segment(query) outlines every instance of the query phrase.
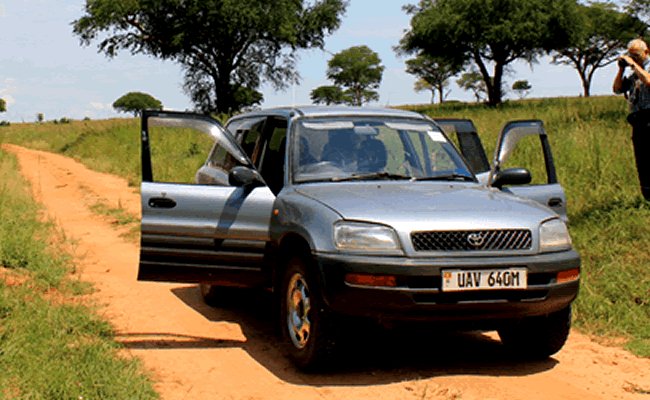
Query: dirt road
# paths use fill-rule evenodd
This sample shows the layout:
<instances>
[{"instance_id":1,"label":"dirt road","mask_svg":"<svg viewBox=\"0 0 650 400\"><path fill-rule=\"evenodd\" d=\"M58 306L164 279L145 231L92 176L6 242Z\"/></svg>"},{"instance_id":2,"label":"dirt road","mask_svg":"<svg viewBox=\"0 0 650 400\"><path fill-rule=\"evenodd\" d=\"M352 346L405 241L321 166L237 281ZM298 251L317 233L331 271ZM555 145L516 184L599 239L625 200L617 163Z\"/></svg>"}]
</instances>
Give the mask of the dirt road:
<instances>
[{"instance_id":1,"label":"dirt road","mask_svg":"<svg viewBox=\"0 0 650 400\"><path fill-rule=\"evenodd\" d=\"M501 344L495 334L395 334L377 329L368 337L350 331L351 342L359 345L349 351L339 370L325 374L308 375L297 371L285 357L279 343L280 338L271 318L268 298L250 295L228 309L210 308L202 303L196 285L137 282L138 246L122 239L110 220L93 214L88 207L103 198L113 207L122 206L135 215L140 215L140 196L123 180L109 175L93 172L76 162L63 156L6 145L5 149L17 155L24 175L30 182L37 198L68 235L78 240L77 252L83 278L95 282L98 290L94 295L105 305L104 312L114 322L129 353L142 359L157 381L157 388L163 399L439 399L650 399L642 390L650 390L650 360L636 357L621 349L600 345L574 330L562 351L547 361L531 363L515 363L501 356Z\"/></svg>"}]
</instances>

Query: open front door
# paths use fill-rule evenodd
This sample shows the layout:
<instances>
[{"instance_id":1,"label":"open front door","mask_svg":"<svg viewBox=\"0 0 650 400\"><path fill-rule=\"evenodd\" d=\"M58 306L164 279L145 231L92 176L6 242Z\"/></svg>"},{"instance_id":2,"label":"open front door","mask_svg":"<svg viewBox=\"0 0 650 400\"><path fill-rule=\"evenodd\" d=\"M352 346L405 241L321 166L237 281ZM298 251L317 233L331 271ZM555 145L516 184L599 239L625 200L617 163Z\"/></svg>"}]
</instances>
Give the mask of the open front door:
<instances>
[{"instance_id":1,"label":"open front door","mask_svg":"<svg viewBox=\"0 0 650 400\"><path fill-rule=\"evenodd\" d=\"M253 187L231 186L230 171L236 167L254 168L251 162L232 135L215 120L207 116L185 113L145 111L142 117L142 168L143 178L141 186L142 212L140 257L138 281L205 282L234 286L261 286L269 283L271 261L265 254L269 238L269 224L275 196L266 186ZM177 178L176 174L205 147L206 154L213 145L211 163L216 172L215 179L208 184L194 184L194 175L205 159L186 169L190 176ZM179 156L172 154L183 145L190 149Z\"/></svg>"},{"instance_id":2,"label":"open front door","mask_svg":"<svg viewBox=\"0 0 650 400\"><path fill-rule=\"evenodd\" d=\"M530 198L553 209L562 219L567 220L566 196L562 187L558 181L554 162L548 138L541 120L521 120L506 123L502 129L498 139L491 171L493 173L505 166L510 158L513 167L520 167L520 163L524 163L531 160L537 160L536 164L544 164L527 166L530 170L534 169L543 175L536 184L506 186L502 190L516 195ZM541 153L540 157L535 158L535 153Z\"/></svg>"},{"instance_id":3,"label":"open front door","mask_svg":"<svg viewBox=\"0 0 650 400\"><path fill-rule=\"evenodd\" d=\"M435 119L436 123L451 137L456 136L460 150L481 183L487 184L490 179L492 167L494 169L493 174L502 169L512 154L515 154L510 163L509 167L524 167L532 170L533 174L544 175L531 184L506 186L501 189L505 192L530 198L552 209L566 220L566 196L558 180L550 146L542 121L538 120L509 121L502 129L498 139L493 162L491 166L476 128L472 121L467 119ZM518 144L523 138L530 138L525 140ZM525 154L518 155L519 150ZM539 153L538 158L533 153Z\"/></svg>"}]
</instances>

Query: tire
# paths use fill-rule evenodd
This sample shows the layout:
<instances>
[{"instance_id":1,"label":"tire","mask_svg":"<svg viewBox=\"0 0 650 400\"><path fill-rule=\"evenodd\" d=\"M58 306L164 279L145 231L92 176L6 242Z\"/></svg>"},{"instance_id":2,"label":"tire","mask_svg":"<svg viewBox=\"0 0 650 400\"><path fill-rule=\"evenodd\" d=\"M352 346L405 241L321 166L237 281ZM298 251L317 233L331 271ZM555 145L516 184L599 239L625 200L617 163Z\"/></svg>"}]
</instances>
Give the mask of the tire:
<instances>
[{"instance_id":1,"label":"tire","mask_svg":"<svg viewBox=\"0 0 650 400\"><path fill-rule=\"evenodd\" d=\"M239 294L239 288L235 287L219 286L213 285L209 283L202 282L199 286L200 292L203 299L206 304L212 307L222 307L231 305L236 303L236 298Z\"/></svg>"},{"instance_id":2,"label":"tire","mask_svg":"<svg viewBox=\"0 0 650 400\"><path fill-rule=\"evenodd\" d=\"M320 296L317 277L308 269L305 260L296 257L288 260L280 285L280 322L284 345L292 362L300 369L306 371L323 370L328 364L332 357L334 349L334 332L333 315Z\"/></svg>"},{"instance_id":3,"label":"tire","mask_svg":"<svg viewBox=\"0 0 650 400\"><path fill-rule=\"evenodd\" d=\"M521 359L532 360L542 360L547 358L558 352L564 345L569 335L571 323L571 304L566 308L542 317L531 317L525 318L515 324L507 326L497 330L504 346L509 349L510 353Z\"/></svg>"}]
</instances>

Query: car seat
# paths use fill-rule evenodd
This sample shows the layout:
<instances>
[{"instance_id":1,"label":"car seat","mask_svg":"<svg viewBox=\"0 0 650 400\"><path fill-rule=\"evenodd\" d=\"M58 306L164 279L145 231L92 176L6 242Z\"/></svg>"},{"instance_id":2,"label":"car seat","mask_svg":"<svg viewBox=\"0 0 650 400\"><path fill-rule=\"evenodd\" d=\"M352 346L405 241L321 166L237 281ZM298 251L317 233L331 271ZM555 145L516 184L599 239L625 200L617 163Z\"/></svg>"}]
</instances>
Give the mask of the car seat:
<instances>
[{"instance_id":1,"label":"car seat","mask_svg":"<svg viewBox=\"0 0 650 400\"><path fill-rule=\"evenodd\" d=\"M351 163L355 160L355 144L352 136L355 133L350 129L338 129L336 130L332 130L328 133L329 137L328 141L323 148L321 156L321 161L328 161L342 165L347 165Z\"/></svg>"},{"instance_id":2,"label":"car seat","mask_svg":"<svg viewBox=\"0 0 650 400\"><path fill-rule=\"evenodd\" d=\"M358 170L360 172L379 172L387 165L387 153L385 145L379 140L372 138L368 138L362 142L358 151L357 150Z\"/></svg>"}]
</instances>

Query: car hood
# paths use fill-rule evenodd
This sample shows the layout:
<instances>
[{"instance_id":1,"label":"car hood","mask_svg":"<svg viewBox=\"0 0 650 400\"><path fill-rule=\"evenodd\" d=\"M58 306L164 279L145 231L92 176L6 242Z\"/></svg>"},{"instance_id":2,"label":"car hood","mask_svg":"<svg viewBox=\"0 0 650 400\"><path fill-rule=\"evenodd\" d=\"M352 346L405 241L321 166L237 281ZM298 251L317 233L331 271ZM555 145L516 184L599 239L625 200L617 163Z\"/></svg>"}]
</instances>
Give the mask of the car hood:
<instances>
[{"instance_id":1,"label":"car hood","mask_svg":"<svg viewBox=\"0 0 650 400\"><path fill-rule=\"evenodd\" d=\"M473 183L409 182L375 182L345 182L334 184L309 184L299 186L298 192L329 207L339 214L343 219L365 221L387 224L399 229L410 231L421 229L440 229L444 230L469 229L531 228L539 225L542 221L558 216L553 211L531 200L504 193L494 188L487 188Z\"/></svg>"}]
</instances>

